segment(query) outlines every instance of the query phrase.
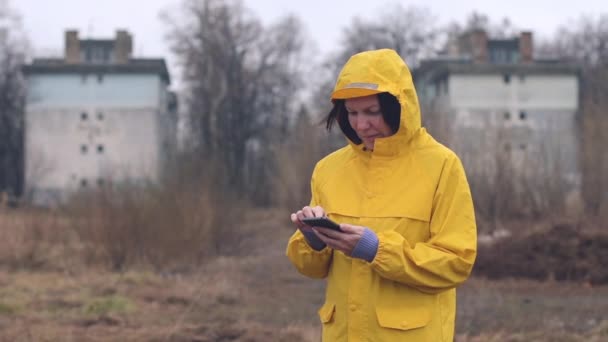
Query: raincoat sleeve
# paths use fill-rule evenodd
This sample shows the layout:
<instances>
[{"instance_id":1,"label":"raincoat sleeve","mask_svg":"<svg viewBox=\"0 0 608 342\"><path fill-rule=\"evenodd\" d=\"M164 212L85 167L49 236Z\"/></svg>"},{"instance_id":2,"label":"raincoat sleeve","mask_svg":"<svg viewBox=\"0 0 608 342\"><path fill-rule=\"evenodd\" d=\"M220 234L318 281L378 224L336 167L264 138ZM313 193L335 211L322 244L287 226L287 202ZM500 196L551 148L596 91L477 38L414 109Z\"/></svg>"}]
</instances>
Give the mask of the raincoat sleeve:
<instances>
[{"instance_id":1,"label":"raincoat sleeve","mask_svg":"<svg viewBox=\"0 0 608 342\"><path fill-rule=\"evenodd\" d=\"M291 262L301 274L313 278L324 278L327 276L332 255L333 249L326 247L319 251L317 251L308 244L303 234L298 229L289 240L286 253ZM310 206L315 206L319 205L315 187L315 172L314 171L311 183L312 200L311 198Z\"/></svg>"},{"instance_id":2,"label":"raincoat sleeve","mask_svg":"<svg viewBox=\"0 0 608 342\"><path fill-rule=\"evenodd\" d=\"M392 231L378 233L379 244L376 256L372 262L372 268L385 278L411 286L423 292L430 293L437 293L454 287L466 280L472 269L476 255L477 244L475 219L471 194L462 164L455 154L445 162L434 197L430 221L430 240L412 245L399 233Z\"/></svg>"}]
</instances>

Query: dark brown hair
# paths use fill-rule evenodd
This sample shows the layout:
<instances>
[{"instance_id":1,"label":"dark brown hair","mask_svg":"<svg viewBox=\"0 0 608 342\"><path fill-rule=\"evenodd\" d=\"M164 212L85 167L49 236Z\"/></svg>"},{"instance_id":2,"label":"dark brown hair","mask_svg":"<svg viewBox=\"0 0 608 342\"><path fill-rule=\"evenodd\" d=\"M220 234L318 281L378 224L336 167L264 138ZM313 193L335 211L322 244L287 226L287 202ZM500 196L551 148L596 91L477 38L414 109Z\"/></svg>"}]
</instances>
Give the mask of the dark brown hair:
<instances>
[{"instance_id":1,"label":"dark brown hair","mask_svg":"<svg viewBox=\"0 0 608 342\"><path fill-rule=\"evenodd\" d=\"M333 107L326 117L326 127L329 132L332 128L336 120L340 128L347 138L357 145L363 143L349 123L347 111L345 107L345 100L334 100L333 103L334 103ZM394 134L398 131L400 123L400 113L401 107L396 97L386 92L377 94L378 100L383 118Z\"/></svg>"}]
</instances>

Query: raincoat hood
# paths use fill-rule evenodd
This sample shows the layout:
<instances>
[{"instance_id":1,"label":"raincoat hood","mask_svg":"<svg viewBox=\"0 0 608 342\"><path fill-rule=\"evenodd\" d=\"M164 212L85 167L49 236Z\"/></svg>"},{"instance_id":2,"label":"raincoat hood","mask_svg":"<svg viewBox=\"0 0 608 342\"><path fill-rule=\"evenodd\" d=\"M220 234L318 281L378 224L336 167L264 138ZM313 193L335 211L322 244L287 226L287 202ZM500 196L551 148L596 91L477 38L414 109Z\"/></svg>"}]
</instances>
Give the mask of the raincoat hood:
<instances>
[{"instance_id":1,"label":"raincoat hood","mask_svg":"<svg viewBox=\"0 0 608 342\"><path fill-rule=\"evenodd\" d=\"M374 152L382 154L386 153L390 154L397 153L405 147L410 140L421 128L421 117L419 103L410 71L406 64L394 50L388 49L382 49L358 53L350 58L341 71L331 96L331 100L345 99L370 95L387 92L396 97L400 104L401 110L399 130L392 136L375 140ZM358 145L349 140L350 145L359 150L363 148L362 144Z\"/></svg>"}]
</instances>

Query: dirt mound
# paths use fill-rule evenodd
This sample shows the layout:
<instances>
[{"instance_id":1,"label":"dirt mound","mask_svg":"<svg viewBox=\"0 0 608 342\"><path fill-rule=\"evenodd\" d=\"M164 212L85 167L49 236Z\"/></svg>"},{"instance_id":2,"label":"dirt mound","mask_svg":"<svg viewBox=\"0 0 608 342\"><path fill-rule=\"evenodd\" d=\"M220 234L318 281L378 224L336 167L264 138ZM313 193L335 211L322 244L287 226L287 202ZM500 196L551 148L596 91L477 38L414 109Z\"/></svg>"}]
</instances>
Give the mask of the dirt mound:
<instances>
[{"instance_id":1,"label":"dirt mound","mask_svg":"<svg viewBox=\"0 0 608 342\"><path fill-rule=\"evenodd\" d=\"M474 274L493 278L520 277L541 280L582 281L594 284L604 284L608 283L608 252L608 232L600 231L585 231L568 224L560 224L521 236L511 236L486 245L480 245Z\"/></svg>"}]
</instances>

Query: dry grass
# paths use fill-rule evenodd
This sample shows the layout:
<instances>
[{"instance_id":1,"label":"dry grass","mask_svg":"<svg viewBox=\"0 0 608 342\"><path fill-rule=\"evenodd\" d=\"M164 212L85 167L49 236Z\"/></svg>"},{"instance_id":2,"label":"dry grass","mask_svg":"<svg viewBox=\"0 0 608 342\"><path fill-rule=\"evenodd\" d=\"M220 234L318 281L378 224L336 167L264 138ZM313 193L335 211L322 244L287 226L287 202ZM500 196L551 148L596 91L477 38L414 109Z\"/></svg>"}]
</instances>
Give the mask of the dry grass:
<instances>
[{"instance_id":1,"label":"dry grass","mask_svg":"<svg viewBox=\"0 0 608 342\"><path fill-rule=\"evenodd\" d=\"M608 336L608 318L605 314L608 310L608 287L592 287L586 284L547 282L540 282L517 279L505 279L501 281L493 281L477 278L471 280L462 286L458 294L458 340L463 341L580 341L601 340L600 336Z\"/></svg>"},{"instance_id":2,"label":"dry grass","mask_svg":"<svg viewBox=\"0 0 608 342\"><path fill-rule=\"evenodd\" d=\"M73 270L78 267L71 256L75 253L80 255L82 247L78 242L76 235L68 229L68 221L62 213L56 211L32 209L22 210L16 210L0 207L0 241L2 248L0 248L0 264L10 270L31 269L53 269L62 271Z\"/></svg>"},{"instance_id":3,"label":"dry grass","mask_svg":"<svg viewBox=\"0 0 608 342\"><path fill-rule=\"evenodd\" d=\"M117 272L130 267L150 267L158 271L183 271L191 265L199 264L207 258L217 255L237 253L241 246L243 235L237 228L247 207L227 191L223 191L207 183L191 183L177 180L160 186L135 184L107 187L94 193L81 194L73 199L64 210L69 219L71 229L77 233L85 248L87 262L94 264L103 263Z\"/></svg>"},{"instance_id":4,"label":"dry grass","mask_svg":"<svg viewBox=\"0 0 608 342\"><path fill-rule=\"evenodd\" d=\"M291 274L287 282L296 284L282 288L281 283L267 280L276 278L274 272L289 273L289 267L284 261L283 248L273 249L278 244L282 245L289 232L276 223L279 214L265 211L252 212L239 228L250 238L241 243L245 256L228 256L209 259L204 263L191 265L186 272L152 272L150 267L131 267L131 271L111 272L103 263L90 264L82 247L84 243L75 238L70 224L46 227L46 237L67 234L73 238L57 244L51 254L80 250L69 257L81 263L69 271L60 268L50 261L43 267L28 267L14 268L4 260L0 262L0 328L3 333L0 341L105 341L109 340L150 341L318 341L318 330L313 324L287 319L285 306L292 301L277 301L278 298L290 296L293 290L305 285L296 274ZM42 213L3 211L1 220L5 233L18 224L19 242L37 236L38 225L28 225L24 218L36 214L43 221L55 216L52 212ZM263 244L272 244L273 255L267 255ZM281 235L279 240L267 240L267 236ZM267 267L277 259L281 265ZM29 243L23 243L20 248L29 249ZM0 241L0 248L9 240ZM62 255L54 260L60 260L68 256ZM260 232L262 226L265 233Z\"/></svg>"},{"instance_id":5,"label":"dry grass","mask_svg":"<svg viewBox=\"0 0 608 342\"><path fill-rule=\"evenodd\" d=\"M102 264L87 264L81 242L61 217L52 212L2 211L0 217L3 237L0 241L0 250L5 250L8 243L13 245L13 255L28 255L19 249L30 250L27 226L35 232L44 226L41 241L50 246L42 252L51 256L42 266L14 268L6 259L0 260L0 341L287 341L320 341L320 328L316 312L323 300L324 282L303 278L289 264L284 255L285 244L292 231L285 211L250 210L238 228L248 237L241 243L242 254L211 258L180 272L155 271L150 267L130 267L122 272L112 272ZM460 288L458 300L457 341L600 341L608 337L608 325L605 314L608 310L608 288L583 284L511 280L493 281L473 278ZM35 217L57 223L41 226L24 224L19 230L12 225L27 221L23 217ZM19 239L9 239L10 232L20 235Z\"/></svg>"}]
</instances>

